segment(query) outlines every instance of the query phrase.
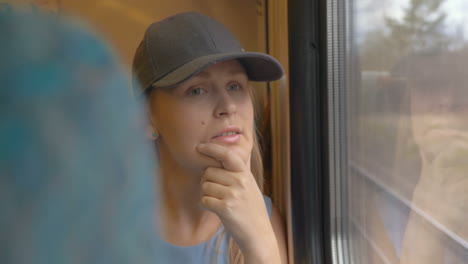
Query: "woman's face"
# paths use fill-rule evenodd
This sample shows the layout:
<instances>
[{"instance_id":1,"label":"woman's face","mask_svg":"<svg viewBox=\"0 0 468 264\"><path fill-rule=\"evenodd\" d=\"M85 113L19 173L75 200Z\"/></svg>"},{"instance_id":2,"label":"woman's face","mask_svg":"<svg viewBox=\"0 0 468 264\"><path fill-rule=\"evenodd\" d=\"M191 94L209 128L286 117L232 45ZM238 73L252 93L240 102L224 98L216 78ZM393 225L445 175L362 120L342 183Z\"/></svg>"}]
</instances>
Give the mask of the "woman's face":
<instances>
[{"instance_id":1,"label":"woman's face","mask_svg":"<svg viewBox=\"0 0 468 264\"><path fill-rule=\"evenodd\" d=\"M413 135L418 146L427 157L432 158L439 154L446 147L460 140L465 141L468 139L468 92L464 85L451 85L448 83L436 85L432 82L426 82L423 88L420 82L411 86L411 115Z\"/></svg>"},{"instance_id":2,"label":"woman's face","mask_svg":"<svg viewBox=\"0 0 468 264\"><path fill-rule=\"evenodd\" d=\"M218 162L199 153L195 148L201 143L211 142L225 146L237 153L246 163L250 165L250 157L253 145L254 115L250 88L245 70L237 60L230 60L212 65L202 72L174 88L164 89L154 89L150 98L150 108L153 127L159 136L158 145L162 163L169 162L175 166L194 171L201 171L210 166L220 166Z\"/></svg>"}]
</instances>

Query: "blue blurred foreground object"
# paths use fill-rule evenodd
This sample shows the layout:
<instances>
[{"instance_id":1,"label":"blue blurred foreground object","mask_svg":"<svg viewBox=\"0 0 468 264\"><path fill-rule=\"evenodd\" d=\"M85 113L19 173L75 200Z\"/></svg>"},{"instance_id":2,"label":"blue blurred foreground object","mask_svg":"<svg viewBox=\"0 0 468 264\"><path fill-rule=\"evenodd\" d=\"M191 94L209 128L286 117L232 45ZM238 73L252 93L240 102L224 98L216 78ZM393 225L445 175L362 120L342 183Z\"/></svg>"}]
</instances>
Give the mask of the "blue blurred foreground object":
<instances>
[{"instance_id":1,"label":"blue blurred foreground object","mask_svg":"<svg viewBox=\"0 0 468 264\"><path fill-rule=\"evenodd\" d=\"M5 5L0 8L0 235L0 264L32 263L36 264L99 263L166 263L157 249L155 218L154 154L145 140L141 119L143 115L142 108L134 102L129 93L129 81L112 53L100 39L75 22L57 15L44 14L38 10L17 10Z\"/></svg>"}]
</instances>

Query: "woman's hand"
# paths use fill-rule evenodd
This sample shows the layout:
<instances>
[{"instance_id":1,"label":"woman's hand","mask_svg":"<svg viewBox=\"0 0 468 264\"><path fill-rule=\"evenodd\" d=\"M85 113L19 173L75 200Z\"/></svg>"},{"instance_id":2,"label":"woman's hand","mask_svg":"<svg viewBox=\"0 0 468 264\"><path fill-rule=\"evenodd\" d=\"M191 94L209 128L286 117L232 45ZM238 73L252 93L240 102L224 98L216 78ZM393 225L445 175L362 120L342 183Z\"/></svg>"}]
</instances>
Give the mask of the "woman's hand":
<instances>
[{"instance_id":1,"label":"woman's hand","mask_svg":"<svg viewBox=\"0 0 468 264\"><path fill-rule=\"evenodd\" d=\"M432 163L423 165L423 173L415 190L413 200L414 205L420 208L451 231L465 239L468 239L468 229L467 225L468 217L468 141L455 140L447 145L436 155Z\"/></svg>"},{"instance_id":2,"label":"woman's hand","mask_svg":"<svg viewBox=\"0 0 468 264\"><path fill-rule=\"evenodd\" d=\"M458 140L455 140L445 145L435 156L432 162L423 161L423 167L422 174L414 192L412 202L413 206L420 209L426 215L422 216L414 212L411 213L403 242L401 263L420 264L436 264L443 263L448 251L449 246L440 229L434 225L434 220L452 233L455 234L465 240L468 239L468 189L468 141ZM462 260L463 256L459 255L453 255L452 258Z\"/></svg>"},{"instance_id":3,"label":"woman's hand","mask_svg":"<svg viewBox=\"0 0 468 264\"><path fill-rule=\"evenodd\" d=\"M224 146L211 143L207 143L198 145L198 151L220 162L222 168L208 167L202 177L201 182L201 188L202 192L201 203L204 207L218 215L223 223L225 227L236 242L243 253L246 263L252 262L259 263L276 263L280 261L278 246L276 240L267 212L262 194L249 168L235 152Z\"/></svg>"}]
</instances>

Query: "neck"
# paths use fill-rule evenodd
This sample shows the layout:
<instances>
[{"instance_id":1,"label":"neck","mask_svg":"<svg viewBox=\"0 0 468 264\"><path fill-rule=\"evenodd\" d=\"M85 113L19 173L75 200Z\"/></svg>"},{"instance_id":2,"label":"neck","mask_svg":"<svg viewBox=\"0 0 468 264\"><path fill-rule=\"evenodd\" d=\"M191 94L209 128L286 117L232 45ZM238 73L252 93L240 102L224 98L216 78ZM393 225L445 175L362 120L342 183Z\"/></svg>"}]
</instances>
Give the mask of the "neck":
<instances>
[{"instance_id":1,"label":"neck","mask_svg":"<svg viewBox=\"0 0 468 264\"><path fill-rule=\"evenodd\" d=\"M217 215L205 209L200 205L201 193L200 182L203 171L197 173L181 166L177 162L165 155L161 155L160 164L161 193L161 204L159 218L161 222L160 226L165 239L169 242L180 245L191 245L200 243L206 240L214 234L218 228L220 221Z\"/></svg>"},{"instance_id":2,"label":"neck","mask_svg":"<svg viewBox=\"0 0 468 264\"><path fill-rule=\"evenodd\" d=\"M200 185L201 175L191 174L182 168L173 166L167 166L167 164L161 163L160 171L162 184L162 202L163 208L165 207L174 211L183 211L194 216L200 214L204 211L199 203L201 196L201 192Z\"/></svg>"}]
</instances>

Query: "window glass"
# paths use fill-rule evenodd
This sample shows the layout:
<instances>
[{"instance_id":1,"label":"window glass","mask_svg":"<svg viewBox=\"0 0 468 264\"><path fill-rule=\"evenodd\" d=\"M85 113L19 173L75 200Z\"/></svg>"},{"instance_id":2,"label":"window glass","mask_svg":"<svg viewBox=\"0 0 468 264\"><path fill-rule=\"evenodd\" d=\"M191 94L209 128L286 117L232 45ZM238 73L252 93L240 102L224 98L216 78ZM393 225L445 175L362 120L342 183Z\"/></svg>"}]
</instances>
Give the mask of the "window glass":
<instances>
[{"instance_id":1,"label":"window glass","mask_svg":"<svg viewBox=\"0 0 468 264\"><path fill-rule=\"evenodd\" d=\"M350 199L350 226L355 237L353 251L360 258L358 263L426 263L468 263L468 41L468 2L464 0L354 0L349 12L353 22L350 36L353 48L348 52L354 63L346 67L358 68L356 80L349 84L350 94L347 103L351 118L348 127L349 152L347 158L348 168L348 187Z\"/></svg>"}]
</instances>

